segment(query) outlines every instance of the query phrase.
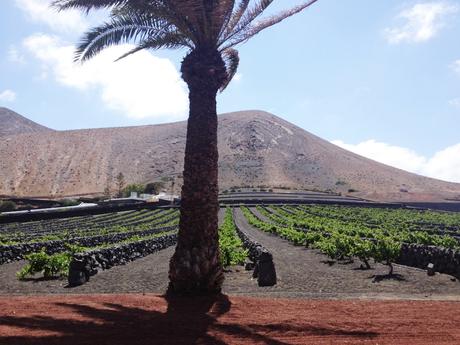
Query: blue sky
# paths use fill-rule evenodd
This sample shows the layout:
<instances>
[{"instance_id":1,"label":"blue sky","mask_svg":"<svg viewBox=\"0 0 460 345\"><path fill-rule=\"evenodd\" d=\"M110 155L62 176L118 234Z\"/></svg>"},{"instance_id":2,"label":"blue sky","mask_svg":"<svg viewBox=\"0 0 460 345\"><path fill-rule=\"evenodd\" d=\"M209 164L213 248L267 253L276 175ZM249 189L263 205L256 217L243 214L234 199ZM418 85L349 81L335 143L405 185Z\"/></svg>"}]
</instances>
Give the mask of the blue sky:
<instances>
[{"instance_id":1,"label":"blue sky","mask_svg":"<svg viewBox=\"0 0 460 345\"><path fill-rule=\"evenodd\" d=\"M262 109L273 113L321 137L360 154L403 169L446 180L460 182L460 44L460 2L453 0L406 1L396 0L321 0L304 12L264 32L239 48L241 60L238 76L218 100L219 113L247 109ZM185 119L187 114L187 90L178 72L184 51L143 52L117 63L111 61L130 47L126 46L111 48L86 65L79 66L72 63L73 46L86 29L104 19L105 13L96 13L86 18L77 12L56 13L46 6L51 0L7 0L0 3L0 105L8 107L40 123L55 129L67 129L152 124ZM271 12L300 3L294 0L277 0L272 6Z\"/></svg>"}]
</instances>

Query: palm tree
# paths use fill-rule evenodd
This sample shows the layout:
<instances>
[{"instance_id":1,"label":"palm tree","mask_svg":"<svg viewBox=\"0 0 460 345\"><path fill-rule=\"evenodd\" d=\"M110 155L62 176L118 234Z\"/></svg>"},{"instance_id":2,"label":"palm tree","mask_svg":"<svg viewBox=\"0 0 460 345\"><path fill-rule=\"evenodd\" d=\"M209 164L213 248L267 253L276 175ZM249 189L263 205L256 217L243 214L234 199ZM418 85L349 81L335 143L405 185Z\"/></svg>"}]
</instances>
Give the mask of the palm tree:
<instances>
[{"instance_id":1,"label":"palm tree","mask_svg":"<svg viewBox=\"0 0 460 345\"><path fill-rule=\"evenodd\" d=\"M188 84L190 104L186 143L178 243L170 264L169 278L170 282L169 291L186 294L206 294L220 291L224 278L219 256L218 239L218 163L216 97L218 90L223 91L235 75L239 62L239 54L233 47L246 41L258 33L307 8L319 0L310 0L277 14L261 18L265 10L272 4L272 0L57 0L52 3L60 10L79 9L86 12L103 8L110 10L110 20L86 32L77 48L75 57L76 61L84 62L109 46L127 42L136 43L135 48L120 57L124 58L141 50L167 48L171 49L186 48L188 52L181 65L182 78Z\"/></svg>"}]
</instances>

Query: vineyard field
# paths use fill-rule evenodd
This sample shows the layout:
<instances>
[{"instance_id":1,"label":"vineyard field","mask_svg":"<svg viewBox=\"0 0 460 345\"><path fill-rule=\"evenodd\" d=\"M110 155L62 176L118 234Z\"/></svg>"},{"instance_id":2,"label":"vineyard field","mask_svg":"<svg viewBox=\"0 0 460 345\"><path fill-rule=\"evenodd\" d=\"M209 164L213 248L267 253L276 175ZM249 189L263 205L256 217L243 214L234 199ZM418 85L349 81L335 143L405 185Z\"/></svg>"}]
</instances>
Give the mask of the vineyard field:
<instances>
[{"instance_id":1,"label":"vineyard field","mask_svg":"<svg viewBox=\"0 0 460 345\"><path fill-rule=\"evenodd\" d=\"M460 278L460 214L425 210L378 208L351 206L305 204L301 205L260 205L248 207L239 207L252 228L276 235L295 245L326 254L330 262L361 262L361 269L370 271L377 262L387 265L389 275L394 274L394 263L424 269L431 263L436 271ZM27 261L17 273L19 280L42 275L47 278L68 276L80 261L86 275L78 278L88 280L90 274L119 265L123 265L176 244L180 211L176 208L159 208L152 210L138 210L18 223L0 224L0 265L23 260ZM221 209L220 241L221 259L224 266L243 265L250 259L256 263L259 254L267 249L252 240L239 228L235 225L234 212L238 207ZM269 253L276 264L277 252Z\"/></svg>"},{"instance_id":2,"label":"vineyard field","mask_svg":"<svg viewBox=\"0 0 460 345\"><path fill-rule=\"evenodd\" d=\"M356 259L361 260L363 269L371 269L371 260L389 265L389 275L393 274L393 263L401 263L425 269L428 263L432 263L441 272L460 277L460 214L454 213L400 209L366 208L328 205L272 206L259 206L253 208L241 207L246 218L251 225L263 231L275 234L295 244L317 249L334 261L348 261Z\"/></svg>"}]
</instances>

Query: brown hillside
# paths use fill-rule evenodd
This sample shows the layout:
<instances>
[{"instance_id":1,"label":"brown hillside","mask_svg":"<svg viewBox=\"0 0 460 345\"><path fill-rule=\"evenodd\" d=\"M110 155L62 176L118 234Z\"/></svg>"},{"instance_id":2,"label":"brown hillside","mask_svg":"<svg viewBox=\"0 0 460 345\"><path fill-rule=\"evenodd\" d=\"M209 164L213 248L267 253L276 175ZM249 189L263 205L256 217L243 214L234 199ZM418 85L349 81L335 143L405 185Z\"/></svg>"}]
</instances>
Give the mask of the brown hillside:
<instances>
[{"instance_id":1,"label":"brown hillside","mask_svg":"<svg viewBox=\"0 0 460 345\"><path fill-rule=\"evenodd\" d=\"M255 186L287 187L302 189L330 190L345 193L351 189L358 190L351 195L377 200L398 200L435 201L460 197L460 184L445 182L416 175L375 162L342 149L271 114L260 111L245 111L220 115L219 120L220 184L221 189L244 185ZM0 145L0 195L57 196L101 193L107 185L114 187L114 177L121 171L128 183L154 181L164 177L176 176L176 189L181 185L180 175L183 168L186 122L168 124L119 128L93 129L69 131L52 131L45 133L24 133L5 138Z\"/></svg>"},{"instance_id":2,"label":"brown hillside","mask_svg":"<svg viewBox=\"0 0 460 345\"><path fill-rule=\"evenodd\" d=\"M25 133L36 133L48 131L51 131L51 129L38 124L20 115L9 109L0 106L0 137L7 136L15 135Z\"/></svg>"}]
</instances>

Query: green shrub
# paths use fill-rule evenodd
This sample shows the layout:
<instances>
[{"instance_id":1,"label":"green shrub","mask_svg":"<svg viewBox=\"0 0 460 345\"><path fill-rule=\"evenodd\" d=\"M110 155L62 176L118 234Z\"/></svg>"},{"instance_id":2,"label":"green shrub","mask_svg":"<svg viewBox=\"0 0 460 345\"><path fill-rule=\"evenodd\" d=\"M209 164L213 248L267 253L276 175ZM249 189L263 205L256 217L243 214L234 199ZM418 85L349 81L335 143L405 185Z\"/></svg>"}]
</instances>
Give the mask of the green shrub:
<instances>
[{"instance_id":1,"label":"green shrub","mask_svg":"<svg viewBox=\"0 0 460 345\"><path fill-rule=\"evenodd\" d=\"M321 237L323 238L314 245L333 260L338 260L349 259L353 256L354 238L350 236L345 235L338 232L334 232L328 237Z\"/></svg>"},{"instance_id":2,"label":"green shrub","mask_svg":"<svg viewBox=\"0 0 460 345\"><path fill-rule=\"evenodd\" d=\"M393 273L393 264L399 256L401 251L401 243L389 237L381 236L376 236L376 241L375 243L372 257L378 262L384 263L384 264L388 265L390 270L389 273L390 277Z\"/></svg>"},{"instance_id":3,"label":"green shrub","mask_svg":"<svg viewBox=\"0 0 460 345\"><path fill-rule=\"evenodd\" d=\"M66 244L67 251L51 255L47 254L44 248L39 252L26 255L25 258L28 262L17 274L18 279L22 280L30 276L32 276L38 273L43 273L43 277L47 279L57 277L63 277L67 276L70 262L74 253L85 251L85 248L80 246Z\"/></svg>"},{"instance_id":4,"label":"green shrub","mask_svg":"<svg viewBox=\"0 0 460 345\"><path fill-rule=\"evenodd\" d=\"M6 201L0 202L0 212L8 212L16 210L17 206L13 201L7 200Z\"/></svg>"},{"instance_id":5,"label":"green shrub","mask_svg":"<svg viewBox=\"0 0 460 345\"><path fill-rule=\"evenodd\" d=\"M17 274L18 279L22 280L29 276L34 275L38 273L43 273L44 278L48 278L64 276L67 274L69 263L70 265L71 255L64 253L60 253L52 255L48 255L43 248L41 252L29 254L24 257L28 262Z\"/></svg>"},{"instance_id":6,"label":"green shrub","mask_svg":"<svg viewBox=\"0 0 460 345\"><path fill-rule=\"evenodd\" d=\"M135 193L141 194L145 192L145 186L142 184L129 184L124 188L122 192L122 196L127 197L129 197L130 196L132 192L137 192Z\"/></svg>"},{"instance_id":7,"label":"green shrub","mask_svg":"<svg viewBox=\"0 0 460 345\"><path fill-rule=\"evenodd\" d=\"M364 263L366 268L369 269L371 268L369 261L373 256L375 250L374 247L374 243L371 241L364 239L360 238L359 236L355 236L354 239L354 245L352 248L351 255L357 257Z\"/></svg>"},{"instance_id":8,"label":"green shrub","mask_svg":"<svg viewBox=\"0 0 460 345\"><path fill-rule=\"evenodd\" d=\"M234 223L232 213L230 208L227 208L223 224L219 227L219 242L220 254L221 262L223 266L228 266L232 265L243 264L248 254L247 250L243 249L243 244L241 240L238 236L236 231L236 227Z\"/></svg>"},{"instance_id":9,"label":"green shrub","mask_svg":"<svg viewBox=\"0 0 460 345\"><path fill-rule=\"evenodd\" d=\"M60 202L64 207L71 206L75 206L79 204L80 202L78 200L74 199L62 199L64 200L60 200Z\"/></svg>"}]
</instances>

